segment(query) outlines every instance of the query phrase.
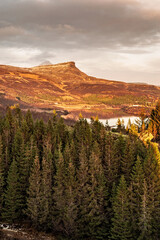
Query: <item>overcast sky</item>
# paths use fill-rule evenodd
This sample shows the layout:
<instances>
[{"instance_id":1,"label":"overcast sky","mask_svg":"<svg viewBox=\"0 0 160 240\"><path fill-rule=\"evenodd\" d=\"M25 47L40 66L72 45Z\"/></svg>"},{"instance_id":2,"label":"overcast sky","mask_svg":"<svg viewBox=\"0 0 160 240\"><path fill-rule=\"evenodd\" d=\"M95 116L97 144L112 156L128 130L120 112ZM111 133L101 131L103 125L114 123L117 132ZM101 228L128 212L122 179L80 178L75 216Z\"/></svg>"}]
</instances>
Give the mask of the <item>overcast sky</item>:
<instances>
[{"instance_id":1,"label":"overcast sky","mask_svg":"<svg viewBox=\"0 0 160 240\"><path fill-rule=\"evenodd\" d=\"M4 64L27 67L38 65L42 62L48 60L54 64L69 61L75 61L78 68L90 75L107 79L120 80L128 82L147 82L145 83L160 85L160 0L0 0L0 64Z\"/></svg>"}]
</instances>

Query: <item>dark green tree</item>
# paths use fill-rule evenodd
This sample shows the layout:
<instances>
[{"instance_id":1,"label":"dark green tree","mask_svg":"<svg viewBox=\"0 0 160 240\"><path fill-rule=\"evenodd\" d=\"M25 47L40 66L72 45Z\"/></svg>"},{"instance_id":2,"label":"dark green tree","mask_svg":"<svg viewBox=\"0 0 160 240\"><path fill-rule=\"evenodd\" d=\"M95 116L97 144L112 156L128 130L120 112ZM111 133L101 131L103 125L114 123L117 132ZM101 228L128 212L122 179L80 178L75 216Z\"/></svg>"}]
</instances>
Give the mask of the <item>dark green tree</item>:
<instances>
[{"instance_id":1,"label":"dark green tree","mask_svg":"<svg viewBox=\"0 0 160 240\"><path fill-rule=\"evenodd\" d=\"M140 233L138 239L139 240L148 240L157 239L155 235L152 235L152 216L151 209L149 203L149 195L148 190L147 183L144 178L143 187L143 193L141 197L141 208L139 220L139 225Z\"/></svg>"},{"instance_id":2,"label":"dark green tree","mask_svg":"<svg viewBox=\"0 0 160 240\"><path fill-rule=\"evenodd\" d=\"M102 162L104 170L106 181L107 187L110 194L111 194L113 182L114 183L116 180L117 182L119 170L119 165L118 158L115 157L114 144L115 142L111 133L110 132L107 136L106 140L105 153L105 158L103 162Z\"/></svg>"},{"instance_id":3,"label":"dark green tree","mask_svg":"<svg viewBox=\"0 0 160 240\"><path fill-rule=\"evenodd\" d=\"M89 168L88 172L89 176L89 182L88 195L86 196L88 199L88 204L85 215L85 222L88 226L88 237L95 239L103 239L107 236L108 232L108 228L107 224L108 224L106 209L107 203L106 199L107 197L107 191L105 181L104 173L100 157L100 153L99 151L98 144L95 142L89 161Z\"/></svg>"},{"instance_id":4,"label":"dark green tree","mask_svg":"<svg viewBox=\"0 0 160 240\"><path fill-rule=\"evenodd\" d=\"M79 215L78 222L78 232L79 238L84 238L84 240L87 235L88 237L88 225L86 222L86 216L88 213L89 198L87 197L90 190L89 177L89 163L88 159L86 155L85 149L82 145L81 151L79 157L80 165L77 174L77 182L78 194L77 198L78 210L78 217Z\"/></svg>"},{"instance_id":5,"label":"dark green tree","mask_svg":"<svg viewBox=\"0 0 160 240\"><path fill-rule=\"evenodd\" d=\"M10 222L14 222L14 221L19 219L20 214L21 210L20 198L19 183L19 177L18 172L17 163L14 159L13 161L8 172L7 185L7 189L5 193L4 206L3 212L2 213L2 217L8 221Z\"/></svg>"},{"instance_id":6,"label":"dark green tree","mask_svg":"<svg viewBox=\"0 0 160 240\"><path fill-rule=\"evenodd\" d=\"M76 223L77 213L77 206L76 201L77 191L75 175L75 169L73 164L71 160L69 163L67 168L62 155L62 154L59 150L59 158L57 164L57 170L55 178L55 184L53 190L54 191L53 198L54 202L53 217L53 224L56 231L60 231L67 235L71 237L76 235L77 229Z\"/></svg>"},{"instance_id":7,"label":"dark green tree","mask_svg":"<svg viewBox=\"0 0 160 240\"><path fill-rule=\"evenodd\" d=\"M116 176L117 174L117 179L115 179L116 183L117 184L120 177L122 173L121 170L122 162L124 157L124 153L126 145L126 142L123 136L120 134L116 140L114 142L114 163L115 161L114 166L115 164L114 169L116 165L116 172L117 170Z\"/></svg>"},{"instance_id":8,"label":"dark green tree","mask_svg":"<svg viewBox=\"0 0 160 240\"><path fill-rule=\"evenodd\" d=\"M2 151L3 151L2 139L0 135L0 214L1 216L3 207L4 199L4 195L5 179L5 169L3 155Z\"/></svg>"},{"instance_id":9,"label":"dark green tree","mask_svg":"<svg viewBox=\"0 0 160 240\"><path fill-rule=\"evenodd\" d=\"M133 146L130 140L131 139L127 140L127 142L125 146L123 158L122 156L121 169L121 171L124 176L126 181L129 182L131 177L131 173L134 162L134 151Z\"/></svg>"},{"instance_id":10,"label":"dark green tree","mask_svg":"<svg viewBox=\"0 0 160 240\"><path fill-rule=\"evenodd\" d=\"M140 222L142 203L142 199L144 195L144 173L141 162L140 158L138 155L137 160L133 168L131 176L131 181L129 191L129 201L130 199L129 205L131 217L131 221L132 233L134 237L134 239L138 239L139 236L141 232L140 227Z\"/></svg>"},{"instance_id":11,"label":"dark green tree","mask_svg":"<svg viewBox=\"0 0 160 240\"><path fill-rule=\"evenodd\" d=\"M52 187L53 183L53 175L52 156L51 152L46 152L44 156L43 155L42 166L42 175L41 186L42 190L41 209L40 208L41 214L40 219L39 221L41 226L43 226L43 229L51 229L52 227L52 197L53 191Z\"/></svg>"},{"instance_id":12,"label":"dark green tree","mask_svg":"<svg viewBox=\"0 0 160 240\"><path fill-rule=\"evenodd\" d=\"M152 218L152 239L155 239L160 237L159 232L160 226L159 221L160 223L160 177L159 179L160 173L160 169L158 161L155 155L155 153L153 148L150 144L147 152L147 156L144 161L144 171L147 189L148 195L148 203L150 207L150 210Z\"/></svg>"},{"instance_id":13,"label":"dark green tree","mask_svg":"<svg viewBox=\"0 0 160 240\"><path fill-rule=\"evenodd\" d=\"M41 175L39 159L38 155L36 155L33 166L31 170L31 174L29 178L29 185L27 203L27 208L26 213L31 220L32 220L33 223L37 228L40 224L41 213L42 201L42 186Z\"/></svg>"},{"instance_id":14,"label":"dark green tree","mask_svg":"<svg viewBox=\"0 0 160 240\"><path fill-rule=\"evenodd\" d=\"M111 239L118 240L124 240L133 239L131 233L130 219L129 204L129 198L128 200L129 195L126 182L124 177L122 174L119 185L117 188L117 193L114 200L113 205L114 216L112 220L111 237Z\"/></svg>"}]
</instances>

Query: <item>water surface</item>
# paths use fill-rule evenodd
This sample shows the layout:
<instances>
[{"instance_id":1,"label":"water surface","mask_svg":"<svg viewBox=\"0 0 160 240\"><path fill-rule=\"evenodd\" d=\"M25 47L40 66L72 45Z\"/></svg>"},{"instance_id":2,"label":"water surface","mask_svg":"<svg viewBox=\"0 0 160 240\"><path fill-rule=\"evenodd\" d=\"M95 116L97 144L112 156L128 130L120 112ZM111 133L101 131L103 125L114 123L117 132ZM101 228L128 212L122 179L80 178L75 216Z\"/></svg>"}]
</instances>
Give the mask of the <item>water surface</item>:
<instances>
[{"instance_id":1,"label":"water surface","mask_svg":"<svg viewBox=\"0 0 160 240\"><path fill-rule=\"evenodd\" d=\"M125 128L127 125L129 120L129 118L132 124L136 122L134 121L139 118L135 116L126 116L128 117L124 116L126 117L113 118L107 119L99 119L99 121L105 125L106 124L106 120L107 120L110 127L114 127L118 126L116 125L119 118L122 122L123 119L124 121ZM90 119L87 119L88 122L90 122Z\"/></svg>"}]
</instances>

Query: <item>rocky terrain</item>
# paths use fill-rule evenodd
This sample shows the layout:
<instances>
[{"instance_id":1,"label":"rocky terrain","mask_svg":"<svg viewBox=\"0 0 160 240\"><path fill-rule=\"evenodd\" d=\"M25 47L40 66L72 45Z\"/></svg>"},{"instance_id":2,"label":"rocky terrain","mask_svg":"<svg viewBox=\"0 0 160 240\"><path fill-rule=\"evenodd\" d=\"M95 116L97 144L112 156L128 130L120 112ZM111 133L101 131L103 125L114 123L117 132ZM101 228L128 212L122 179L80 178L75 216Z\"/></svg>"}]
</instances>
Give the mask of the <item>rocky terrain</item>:
<instances>
[{"instance_id":1,"label":"rocky terrain","mask_svg":"<svg viewBox=\"0 0 160 240\"><path fill-rule=\"evenodd\" d=\"M51 234L47 234L43 232L41 232L29 227L30 226L21 226L15 225L1 224L0 227L0 239L7 240L56 240L56 238Z\"/></svg>"},{"instance_id":2,"label":"rocky terrain","mask_svg":"<svg viewBox=\"0 0 160 240\"><path fill-rule=\"evenodd\" d=\"M6 106L10 106L18 103L23 110L30 108L34 112L50 114L55 109L66 118L71 118L76 119L81 111L84 117L89 117L97 115L101 118L116 117L127 115L137 115L144 107L148 113L160 96L160 87L146 84L134 84L95 78L87 75L79 70L73 61L54 65L46 65L46 64L31 68L21 68L10 66L0 65L0 111L3 112Z\"/></svg>"}]
</instances>

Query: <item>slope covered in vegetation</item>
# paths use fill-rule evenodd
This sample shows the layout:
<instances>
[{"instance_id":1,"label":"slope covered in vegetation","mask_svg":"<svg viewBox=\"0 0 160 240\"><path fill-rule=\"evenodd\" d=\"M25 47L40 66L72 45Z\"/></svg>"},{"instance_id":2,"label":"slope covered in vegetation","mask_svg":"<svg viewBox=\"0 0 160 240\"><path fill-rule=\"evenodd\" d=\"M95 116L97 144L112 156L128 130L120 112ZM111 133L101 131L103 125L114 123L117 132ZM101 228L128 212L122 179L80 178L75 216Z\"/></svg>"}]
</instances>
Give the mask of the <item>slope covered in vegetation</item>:
<instances>
[{"instance_id":1,"label":"slope covered in vegetation","mask_svg":"<svg viewBox=\"0 0 160 240\"><path fill-rule=\"evenodd\" d=\"M138 114L141 108L144 107L150 111L151 107L155 104L160 95L160 87L152 85L144 84L127 83L118 81L100 79L89 76L78 69L73 61L54 65L46 65L30 68L22 68L0 65L0 109L9 105L19 103L22 109L31 109L39 110L44 108L48 111L53 109L66 110L71 113L69 117L75 118L81 111L86 118L98 114L100 118L113 117L115 116L134 115Z\"/></svg>"}]
</instances>

